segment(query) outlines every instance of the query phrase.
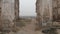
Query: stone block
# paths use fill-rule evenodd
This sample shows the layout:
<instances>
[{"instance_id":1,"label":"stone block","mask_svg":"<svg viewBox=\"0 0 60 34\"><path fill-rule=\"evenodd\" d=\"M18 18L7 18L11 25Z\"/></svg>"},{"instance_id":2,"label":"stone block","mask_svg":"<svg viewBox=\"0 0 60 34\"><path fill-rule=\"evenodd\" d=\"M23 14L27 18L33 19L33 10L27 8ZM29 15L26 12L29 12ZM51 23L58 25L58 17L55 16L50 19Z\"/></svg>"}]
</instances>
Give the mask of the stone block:
<instances>
[{"instance_id":1,"label":"stone block","mask_svg":"<svg viewBox=\"0 0 60 34\"><path fill-rule=\"evenodd\" d=\"M57 0L53 0L52 2L53 8L56 7L57 7Z\"/></svg>"},{"instance_id":2,"label":"stone block","mask_svg":"<svg viewBox=\"0 0 60 34\"><path fill-rule=\"evenodd\" d=\"M58 8L58 13L60 16L60 8Z\"/></svg>"}]
</instances>

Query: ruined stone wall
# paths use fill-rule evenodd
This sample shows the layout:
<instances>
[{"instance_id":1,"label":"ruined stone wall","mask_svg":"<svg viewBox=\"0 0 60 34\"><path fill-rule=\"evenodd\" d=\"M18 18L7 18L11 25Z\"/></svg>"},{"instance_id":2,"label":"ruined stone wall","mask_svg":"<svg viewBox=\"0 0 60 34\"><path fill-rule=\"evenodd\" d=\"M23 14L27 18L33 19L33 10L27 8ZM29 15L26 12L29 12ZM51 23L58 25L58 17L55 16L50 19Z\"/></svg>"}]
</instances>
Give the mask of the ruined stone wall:
<instances>
[{"instance_id":1,"label":"ruined stone wall","mask_svg":"<svg viewBox=\"0 0 60 34\"><path fill-rule=\"evenodd\" d=\"M38 23L40 27L45 26L47 26L47 23L51 23L52 21L51 22L52 18L52 0L37 0L36 3L36 7L37 19L37 23Z\"/></svg>"},{"instance_id":2,"label":"ruined stone wall","mask_svg":"<svg viewBox=\"0 0 60 34\"><path fill-rule=\"evenodd\" d=\"M1 16L1 0L0 1L0 18Z\"/></svg>"},{"instance_id":3,"label":"ruined stone wall","mask_svg":"<svg viewBox=\"0 0 60 34\"><path fill-rule=\"evenodd\" d=\"M19 19L19 0L15 0L15 19Z\"/></svg>"},{"instance_id":4,"label":"ruined stone wall","mask_svg":"<svg viewBox=\"0 0 60 34\"><path fill-rule=\"evenodd\" d=\"M1 9L2 7L1 16L1 22L2 20L1 24L2 22L2 27L3 29L1 30L6 30L8 33L8 30L12 30L11 29L14 24L13 19L14 21L15 15L14 4L14 0L2 0L2 4Z\"/></svg>"},{"instance_id":5,"label":"ruined stone wall","mask_svg":"<svg viewBox=\"0 0 60 34\"><path fill-rule=\"evenodd\" d=\"M0 0L0 31L2 29L1 24L2 26L1 21L1 13L2 9L1 11L2 7L1 9L2 4L2 0Z\"/></svg>"},{"instance_id":6,"label":"ruined stone wall","mask_svg":"<svg viewBox=\"0 0 60 34\"><path fill-rule=\"evenodd\" d=\"M1 0L0 1L0 18L1 16Z\"/></svg>"},{"instance_id":7,"label":"ruined stone wall","mask_svg":"<svg viewBox=\"0 0 60 34\"><path fill-rule=\"evenodd\" d=\"M2 5L2 11L1 15L2 13L2 18L5 19L9 19L10 21L14 20L15 15L14 10L14 0L3 0Z\"/></svg>"},{"instance_id":8,"label":"ruined stone wall","mask_svg":"<svg viewBox=\"0 0 60 34\"><path fill-rule=\"evenodd\" d=\"M58 7L57 5L58 9L58 20L60 20L60 0L58 0Z\"/></svg>"},{"instance_id":9,"label":"ruined stone wall","mask_svg":"<svg viewBox=\"0 0 60 34\"><path fill-rule=\"evenodd\" d=\"M58 15L57 3L58 3L57 0L53 0L53 4L52 2L53 6L52 4L53 8L53 20L56 20Z\"/></svg>"},{"instance_id":10,"label":"ruined stone wall","mask_svg":"<svg viewBox=\"0 0 60 34\"><path fill-rule=\"evenodd\" d=\"M1 0L0 1L0 17L1 15Z\"/></svg>"},{"instance_id":11,"label":"ruined stone wall","mask_svg":"<svg viewBox=\"0 0 60 34\"><path fill-rule=\"evenodd\" d=\"M14 25L15 28L15 23L13 21L18 18L19 18L19 0L0 0L0 32L1 30L7 32L8 32L12 30Z\"/></svg>"},{"instance_id":12,"label":"ruined stone wall","mask_svg":"<svg viewBox=\"0 0 60 34\"><path fill-rule=\"evenodd\" d=\"M53 0L53 20L55 21L60 20L60 0Z\"/></svg>"},{"instance_id":13,"label":"ruined stone wall","mask_svg":"<svg viewBox=\"0 0 60 34\"><path fill-rule=\"evenodd\" d=\"M36 9L37 19L36 17L37 24L40 28L42 23L41 22L42 17L41 19L41 16L40 11L42 7L41 6L41 1L43 0L36 0Z\"/></svg>"}]
</instances>

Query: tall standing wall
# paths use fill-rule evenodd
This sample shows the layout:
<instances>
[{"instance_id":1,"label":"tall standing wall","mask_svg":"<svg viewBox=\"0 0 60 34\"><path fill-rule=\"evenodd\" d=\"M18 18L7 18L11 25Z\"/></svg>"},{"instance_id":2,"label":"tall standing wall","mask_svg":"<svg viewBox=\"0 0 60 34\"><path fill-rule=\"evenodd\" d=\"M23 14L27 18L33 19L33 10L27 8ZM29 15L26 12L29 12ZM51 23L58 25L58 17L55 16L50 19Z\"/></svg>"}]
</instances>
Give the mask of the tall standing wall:
<instances>
[{"instance_id":1,"label":"tall standing wall","mask_svg":"<svg viewBox=\"0 0 60 34\"><path fill-rule=\"evenodd\" d=\"M15 0L15 19L19 19L19 0Z\"/></svg>"},{"instance_id":2,"label":"tall standing wall","mask_svg":"<svg viewBox=\"0 0 60 34\"><path fill-rule=\"evenodd\" d=\"M49 24L52 23L52 0L37 0L36 3L36 8L37 18L37 22L40 28L44 26L47 26L47 22ZM50 25L48 25L48 26L49 26Z\"/></svg>"},{"instance_id":3,"label":"tall standing wall","mask_svg":"<svg viewBox=\"0 0 60 34\"><path fill-rule=\"evenodd\" d=\"M1 9L2 7L1 11L2 9L1 14L1 19L2 23L1 21L2 25L2 30L6 32L10 32L8 31L12 30L12 25L13 27L14 23L13 21L15 17L15 14L14 3L16 1L12 0L2 0L2 4Z\"/></svg>"}]
</instances>

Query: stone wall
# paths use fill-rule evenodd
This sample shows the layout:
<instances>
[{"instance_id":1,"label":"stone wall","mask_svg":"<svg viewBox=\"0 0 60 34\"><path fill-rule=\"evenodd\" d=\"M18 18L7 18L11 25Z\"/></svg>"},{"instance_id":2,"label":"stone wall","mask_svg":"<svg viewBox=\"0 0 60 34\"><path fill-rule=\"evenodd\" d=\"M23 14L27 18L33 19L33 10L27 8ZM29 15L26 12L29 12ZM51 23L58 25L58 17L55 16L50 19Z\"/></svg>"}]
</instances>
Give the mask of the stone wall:
<instances>
[{"instance_id":1,"label":"stone wall","mask_svg":"<svg viewBox=\"0 0 60 34\"><path fill-rule=\"evenodd\" d=\"M19 0L15 0L15 19L19 19Z\"/></svg>"},{"instance_id":2,"label":"stone wall","mask_svg":"<svg viewBox=\"0 0 60 34\"><path fill-rule=\"evenodd\" d=\"M1 24L2 26L1 21L1 13L2 9L1 11L2 7L1 9L2 3L1 5L2 0L0 0L0 31L2 29Z\"/></svg>"},{"instance_id":3,"label":"stone wall","mask_svg":"<svg viewBox=\"0 0 60 34\"><path fill-rule=\"evenodd\" d=\"M37 18L37 23L38 23L40 27L44 26L48 26L47 25L48 22L50 24L52 21L51 22L52 18L52 0L37 0L36 4L36 8Z\"/></svg>"},{"instance_id":4,"label":"stone wall","mask_svg":"<svg viewBox=\"0 0 60 34\"><path fill-rule=\"evenodd\" d=\"M57 0L38 0L36 1L36 13L37 13L37 19L36 20L39 26L39 27L46 26L48 22L48 25L50 25L51 22L52 22L52 19L53 19L53 15L55 15L55 17L57 19L58 14L60 15L60 0L57 1ZM5 28L5 27L10 27L10 24L12 26L14 23L13 20L19 18L19 0L2 0L2 6L1 6L1 0L0 0L0 10L1 12L0 12L1 14L0 14L2 19L2 23L3 24L2 27L4 27ZM59 13L57 14L57 13ZM1 21L1 20L0 20ZM7 26L6 25L7 25ZM7 28L6 28L7 29Z\"/></svg>"},{"instance_id":5,"label":"stone wall","mask_svg":"<svg viewBox=\"0 0 60 34\"><path fill-rule=\"evenodd\" d=\"M15 16L14 7L14 0L3 0L2 5L2 13L1 14L3 19L10 19L8 20L13 21Z\"/></svg>"},{"instance_id":6,"label":"stone wall","mask_svg":"<svg viewBox=\"0 0 60 34\"><path fill-rule=\"evenodd\" d=\"M0 17L1 15L1 0L0 1Z\"/></svg>"},{"instance_id":7,"label":"stone wall","mask_svg":"<svg viewBox=\"0 0 60 34\"><path fill-rule=\"evenodd\" d=\"M1 30L9 32L11 29L12 31L12 25L13 27L14 23L13 21L15 17L15 13L14 4L14 0L2 0L2 4L1 9L2 7L1 12L1 21L2 25L1 25L3 29Z\"/></svg>"},{"instance_id":8,"label":"stone wall","mask_svg":"<svg viewBox=\"0 0 60 34\"><path fill-rule=\"evenodd\" d=\"M37 24L40 28L42 23L41 22L42 17L41 19L41 16L40 11L42 7L41 6L41 1L43 0L37 0L36 3L36 9L37 19L36 17Z\"/></svg>"},{"instance_id":9,"label":"stone wall","mask_svg":"<svg viewBox=\"0 0 60 34\"><path fill-rule=\"evenodd\" d=\"M1 0L0 1L0 18L1 16Z\"/></svg>"},{"instance_id":10,"label":"stone wall","mask_svg":"<svg viewBox=\"0 0 60 34\"><path fill-rule=\"evenodd\" d=\"M53 20L55 21L60 20L60 0L53 0Z\"/></svg>"},{"instance_id":11,"label":"stone wall","mask_svg":"<svg viewBox=\"0 0 60 34\"><path fill-rule=\"evenodd\" d=\"M7 31L8 33L11 29L12 31L13 26L15 26L15 25L13 21L18 18L19 18L19 0L0 0L0 30Z\"/></svg>"}]
</instances>

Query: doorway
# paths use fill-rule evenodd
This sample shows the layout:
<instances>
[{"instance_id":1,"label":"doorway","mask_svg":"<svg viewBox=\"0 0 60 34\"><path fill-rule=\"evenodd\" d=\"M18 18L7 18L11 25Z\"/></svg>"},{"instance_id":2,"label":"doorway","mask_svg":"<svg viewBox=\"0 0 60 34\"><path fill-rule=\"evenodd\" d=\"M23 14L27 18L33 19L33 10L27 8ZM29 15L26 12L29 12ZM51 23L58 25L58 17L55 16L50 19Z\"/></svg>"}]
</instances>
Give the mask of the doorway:
<instances>
[{"instance_id":1,"label":"doorway","mask_svg":"<svg viewBox=\"0 0 60 34\"><path fill-rule=\"evenodd\" d=\"M19 4L20 4L19 9L20 10L19 15L21 17L36 17L36 9L35 11L36 5L35 7L36 0L18 0L20 1Z\"/></svg>"}]
</instances>

